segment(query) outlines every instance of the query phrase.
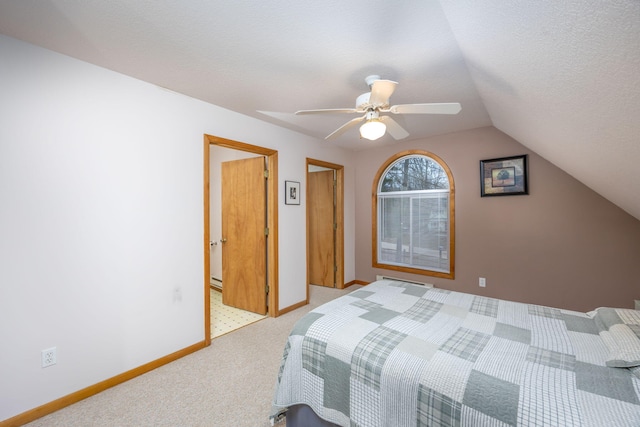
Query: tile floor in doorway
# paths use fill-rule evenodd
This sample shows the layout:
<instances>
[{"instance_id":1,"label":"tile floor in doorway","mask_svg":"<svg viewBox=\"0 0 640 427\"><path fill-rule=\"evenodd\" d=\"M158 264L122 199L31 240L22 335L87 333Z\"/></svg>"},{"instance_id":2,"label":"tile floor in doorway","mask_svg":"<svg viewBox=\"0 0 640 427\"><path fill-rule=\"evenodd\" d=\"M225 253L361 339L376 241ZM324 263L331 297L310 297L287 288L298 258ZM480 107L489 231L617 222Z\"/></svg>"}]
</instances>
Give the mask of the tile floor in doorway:
<instances>
[{"instance_id":1,"label":"tile floor in doorway","mask_svg":"<svg viewBox=\"0 0 640 427\"><path fill-rule=\"evenodd\" d=\"M266 316L227 306L222 303L222 293L211 288L210 293L211 319L211 335L212 339L220 336L265 318Z\"/></svg>"}]
</instances>

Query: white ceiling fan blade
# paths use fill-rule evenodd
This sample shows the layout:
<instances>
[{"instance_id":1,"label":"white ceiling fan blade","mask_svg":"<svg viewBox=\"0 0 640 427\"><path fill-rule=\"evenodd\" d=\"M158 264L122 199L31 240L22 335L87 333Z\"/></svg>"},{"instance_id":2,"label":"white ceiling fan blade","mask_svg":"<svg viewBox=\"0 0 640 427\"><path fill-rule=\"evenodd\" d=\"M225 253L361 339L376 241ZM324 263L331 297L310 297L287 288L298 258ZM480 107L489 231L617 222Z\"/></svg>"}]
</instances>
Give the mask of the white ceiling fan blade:
<instances>
[{"instance_id":1,"label":"white ceiling fan blade","mask_svg":"<svg viewBox=\"0 0 640 427\"><path fill-rule=\"evenodd\" d=\"M342 134L348 130L356 126L357 124L365 119L366 115L363 116L358 118L355 118L346 123L324 138L326 139L326 140L334 138Z\"/></svg>"},{"instance_id":2,"label":"white ceiling fan blade","mask_svg":"<svg viewBox=\"0 0 640 427\"><path fill-rule=\"evenodd\" d=\"M383 112L390 112L396 114L456 114L461 111L461 105L458 103L427 103L423 104L414 104L394 105L387 110L383 110Z\"/></svg>"},{"instance_id":3,"label":"white ceiling fan blade","mask_svg":"<svg viewBox=\"0 0 640 427\"><path fill-rule=\"evenodd\" d=\"M352 108L336 108L332 109L326 109L304 110L300 110L295 112L296 115L315 114L323 114L346 113L353 113L362 112Z\"/></svg>"},{"instance_id":4,"label":"white ceiling fan blade","mask_svg":"<svg viewBox=\"0 0 640 427\"><path fill-rule=\"evenodd\" d=\"M410 134L406 130L399 125L395 120L388 116L382 116L378 119L386 125L387 131L393 138L397 140L406 138Z\"/></svg>"},{"instance_id":5,"label":"white ceiling fan blade","mask_svg":"<svg viewBox=\"0 0 640 427\"><path fill-rule=\"evenodd\" d=\"M370 105L375 106L385 107L389 105L389 98L393 93L398 82L387 80L375 80L371 86L371 94L369 100Z\"/></svg>"}]
</instances>

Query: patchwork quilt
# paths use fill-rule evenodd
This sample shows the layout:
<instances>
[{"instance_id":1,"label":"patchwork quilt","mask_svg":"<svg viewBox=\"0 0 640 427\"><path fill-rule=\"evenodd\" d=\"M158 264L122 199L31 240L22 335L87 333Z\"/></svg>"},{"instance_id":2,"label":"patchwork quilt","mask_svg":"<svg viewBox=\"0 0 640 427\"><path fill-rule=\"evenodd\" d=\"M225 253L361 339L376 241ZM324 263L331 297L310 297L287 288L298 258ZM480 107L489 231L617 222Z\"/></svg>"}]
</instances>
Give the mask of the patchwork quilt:
<instances>
[{"instance_id":1,"label":"patchwork quilt","mask_svg":"<svg viewBox=\"0 0 640 427\"><path fill-rule=\"evenodd\" d=\"M272 424L284 417L289 406L306 403L320 418L342 426L594 426L640 426L640 311L606 308L584 313L507 301L383 279L312 310L295 325L287 341L277 381L271 416Z\"/></svg>"}]
</instances>

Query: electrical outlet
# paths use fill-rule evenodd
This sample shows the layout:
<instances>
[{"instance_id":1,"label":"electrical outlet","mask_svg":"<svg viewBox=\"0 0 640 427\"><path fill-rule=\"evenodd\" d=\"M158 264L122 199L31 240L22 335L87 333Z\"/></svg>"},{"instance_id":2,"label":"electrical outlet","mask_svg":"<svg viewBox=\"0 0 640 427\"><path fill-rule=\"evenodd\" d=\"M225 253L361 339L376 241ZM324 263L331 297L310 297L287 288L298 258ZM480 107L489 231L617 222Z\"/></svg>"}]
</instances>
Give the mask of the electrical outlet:
<instances>
[{"instance_id":1,"label":"electrical outlet","mask_svg":"<svg viewBox=\"0 0 640 427\"><path fill-rule=\"evenodd\" d=\"M57 363L56 347L52 347L44 350L43 349L41 353L42 361L42 368L54 365Z\"/></svg>"},{"instance_id":2,"label":"electrical outlet","mask_svg":"<svg viewBox=\"0 0 640 427\"><path fill-rule=\"evenodd\" d=\"M482 287L486 287L486 279L482 277L480 277L479 280L479 286Z\"/></svg>"}]
</instances>

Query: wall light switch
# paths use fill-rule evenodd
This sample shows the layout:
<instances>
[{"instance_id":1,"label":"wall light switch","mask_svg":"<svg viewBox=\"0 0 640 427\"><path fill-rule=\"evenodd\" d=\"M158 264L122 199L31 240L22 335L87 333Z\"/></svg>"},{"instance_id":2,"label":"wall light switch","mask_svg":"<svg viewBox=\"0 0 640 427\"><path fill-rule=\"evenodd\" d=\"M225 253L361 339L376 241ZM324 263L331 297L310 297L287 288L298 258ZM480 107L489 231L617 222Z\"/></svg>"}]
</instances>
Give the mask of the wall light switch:
<instances>
[{"instance_id":1,"label":"wall light switch","mask_svg":"<svg viewBox=\"0 0 640 427\"><path fill-rule=\"evenodd\" d=\"M482 287L486 287L486 279L482 277L480 277L479 280L479 286Z\"/></svg>"}]
</instances>

